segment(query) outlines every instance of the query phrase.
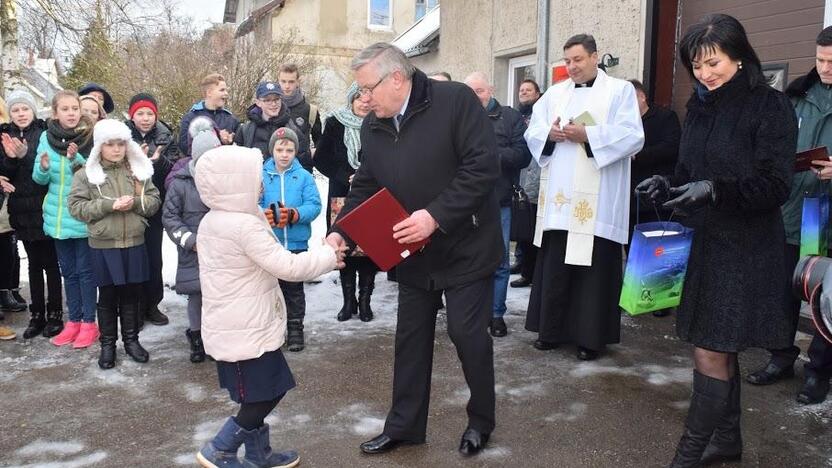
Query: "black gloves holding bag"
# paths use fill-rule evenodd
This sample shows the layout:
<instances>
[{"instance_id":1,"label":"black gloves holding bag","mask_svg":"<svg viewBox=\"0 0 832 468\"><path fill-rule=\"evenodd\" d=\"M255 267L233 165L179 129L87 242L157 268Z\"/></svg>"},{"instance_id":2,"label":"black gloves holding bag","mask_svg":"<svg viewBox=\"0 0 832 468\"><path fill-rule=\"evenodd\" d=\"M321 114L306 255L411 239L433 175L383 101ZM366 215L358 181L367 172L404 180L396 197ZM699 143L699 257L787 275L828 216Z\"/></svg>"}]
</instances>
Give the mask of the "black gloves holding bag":
<instances>
[{"instance_id":1,"label":"black gloves holding bag","mask_svg":"<svg viewBox=\"0 0 832 468\"><path fill-rule=\"evenodd\" d=\"M636 195L642 199L656 204L661 203L664 208L672 209L681 213L689 213L707 205L712 205L716 199L714 191L713 182L707 180L692 182L676 187L671 187L669 179L659 175L655 175L638 184L635 189Z\"/></svg>"}]
</instances>

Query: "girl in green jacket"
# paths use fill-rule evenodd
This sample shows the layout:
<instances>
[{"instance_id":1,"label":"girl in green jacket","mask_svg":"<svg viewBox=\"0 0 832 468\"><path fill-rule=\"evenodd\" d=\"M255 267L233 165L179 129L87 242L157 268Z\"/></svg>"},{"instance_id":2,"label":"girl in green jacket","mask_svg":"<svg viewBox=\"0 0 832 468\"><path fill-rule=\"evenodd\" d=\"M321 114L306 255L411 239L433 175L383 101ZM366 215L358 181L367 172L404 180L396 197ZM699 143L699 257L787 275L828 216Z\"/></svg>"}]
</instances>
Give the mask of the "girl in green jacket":
<instances>
[{"instance_id":1,"label":"girl in green jacket","mask_svg":"<svg viewBox=\"0 0 832 468\"><path fill-rule=\"evenodd\" d=\"M52 101L53 118L48 121L46 130L41 136L37 151L39 156L34 164L32 178L38 184L48 186L48 191L43 203L44 233L54 239L64 286L69 315L69 322L64 332L61 307L48 310L46 326L43 332L44 336L53 337L52 343L58 346L74 343L84 324L85 338L79 344L87 346L98 336L95 327L96 293L89 256L86 225L69 214L67 202L73 174L82 167L91 148L92 138L92 122L81 114L79 96L73 91L64 90L57 92Z\"/></svg>"}]
</instances>

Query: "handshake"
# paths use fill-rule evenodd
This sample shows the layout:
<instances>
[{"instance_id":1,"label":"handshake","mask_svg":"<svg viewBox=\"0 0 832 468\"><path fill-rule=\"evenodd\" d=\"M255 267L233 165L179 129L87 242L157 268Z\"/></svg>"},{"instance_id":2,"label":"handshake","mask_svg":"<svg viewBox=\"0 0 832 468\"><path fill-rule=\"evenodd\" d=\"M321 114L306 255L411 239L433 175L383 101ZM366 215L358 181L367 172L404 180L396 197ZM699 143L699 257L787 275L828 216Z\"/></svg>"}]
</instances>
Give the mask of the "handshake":
<instances>
[{"instance_id":1,"label":"handshake","mask_svg":"<svg viewBox=\"0 0 832 468\"><path fill-rule=\"evenodd\" d=\"M665 208L686 214L708 205L713 205L716 201L716 195L712 181L705 180L687 183L677 187L672 187L668 178L660 175L654 175L638 184L635 189L635 195L644 201L648 201L655 205L661 204Z\"/></svg>"},{"instance_id":2,"label":"handshake","mask_svg":"<svg viewBox=\"0 0 832 468\"><path fill-rule=\"evenodd\" d=\"M295 224L299 218L299 212L294 208L287 208L279 201L277 205L271 204L269 208L264 211L264 213L271 227L283 228L289 225Z\"/></svg>"}]
</instances>

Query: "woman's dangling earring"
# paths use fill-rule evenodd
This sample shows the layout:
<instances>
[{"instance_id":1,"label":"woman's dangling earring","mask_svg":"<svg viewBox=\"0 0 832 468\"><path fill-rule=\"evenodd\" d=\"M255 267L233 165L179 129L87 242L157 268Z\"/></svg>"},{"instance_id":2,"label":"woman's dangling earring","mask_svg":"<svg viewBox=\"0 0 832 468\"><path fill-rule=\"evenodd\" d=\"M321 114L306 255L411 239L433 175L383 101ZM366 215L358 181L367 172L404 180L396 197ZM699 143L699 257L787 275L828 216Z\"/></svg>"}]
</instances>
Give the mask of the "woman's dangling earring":
<instances>
[{"instance_id":1,"label":"woman's dangling earring","mask_svg":"<svg viewBox=\"0 0 832 468\"><path fill-rule=\"evenodd\" d=\"M743 68L742 62L739 62L738 65L738 69L740 70L744 69Z\"/></svg>"}]
</instances>

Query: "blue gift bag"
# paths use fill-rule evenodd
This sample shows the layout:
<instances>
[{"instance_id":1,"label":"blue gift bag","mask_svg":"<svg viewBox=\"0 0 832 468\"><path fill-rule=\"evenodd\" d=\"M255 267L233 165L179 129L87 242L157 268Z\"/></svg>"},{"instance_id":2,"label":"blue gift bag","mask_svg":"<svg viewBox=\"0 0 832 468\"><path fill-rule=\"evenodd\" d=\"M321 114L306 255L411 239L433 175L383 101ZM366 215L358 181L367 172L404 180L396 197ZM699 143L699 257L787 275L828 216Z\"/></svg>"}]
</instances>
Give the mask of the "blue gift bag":
<instances>
[{"instance_id":1,"label":"blue gift bag","mask_svg":"<svg viewBox=\"0 0 832 468\"><path fill-rule=\"evenodd\" d=\"M800 251L800 257L811 255L827 256L828 250L829 206L829 195L825 193L817 197L805 197L803 201L801 224Z\"/></svg>"},{"instance_id":2,"label":"blue gift bag","mask_svg":"<svg viewBox=\"0 0 832 468\"><path fill-rule=\"evenodd\" d=\"M619 304L630 316L638 315L679 305L692 242L693 230L675 222L653 222L639 224L635 226L624 277Z\"/></svg>"}]
</instances>

